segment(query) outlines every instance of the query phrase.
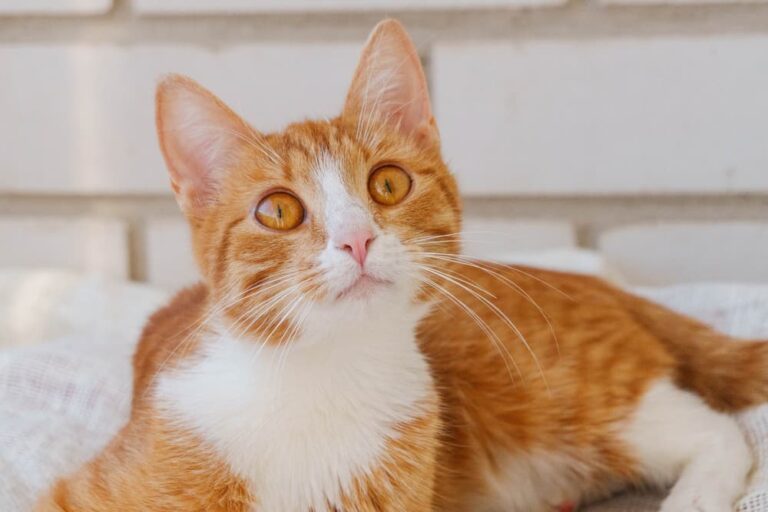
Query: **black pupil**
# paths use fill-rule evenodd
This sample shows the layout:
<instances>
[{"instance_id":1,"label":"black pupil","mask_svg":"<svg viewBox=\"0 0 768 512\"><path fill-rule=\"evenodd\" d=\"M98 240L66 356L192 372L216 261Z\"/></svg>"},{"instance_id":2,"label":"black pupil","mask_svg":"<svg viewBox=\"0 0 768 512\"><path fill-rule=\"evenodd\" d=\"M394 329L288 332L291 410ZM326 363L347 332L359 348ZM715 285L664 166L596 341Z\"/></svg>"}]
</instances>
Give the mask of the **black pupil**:
<instances>
[{"instance_id":1,"label":"black pupil","mask_svg":"<svg viewBox=\"0 0 768 512\"><path fill-rule=\"evenodd\" d=\"M284 218L283 217L283 212L282 207L279 203L277 206L277 217L280 219Z\"/></svg>"},{"instance_id":2,"label":"black pupil","mask_svg":"<svg viewBox=\"0 0 768 512\"><path fill-rule=\"evenodd\" d=\"M393 192L392 187L389 180L385 178L385 187L388 193L392 194Z\"/></svg>"}]
</instances>

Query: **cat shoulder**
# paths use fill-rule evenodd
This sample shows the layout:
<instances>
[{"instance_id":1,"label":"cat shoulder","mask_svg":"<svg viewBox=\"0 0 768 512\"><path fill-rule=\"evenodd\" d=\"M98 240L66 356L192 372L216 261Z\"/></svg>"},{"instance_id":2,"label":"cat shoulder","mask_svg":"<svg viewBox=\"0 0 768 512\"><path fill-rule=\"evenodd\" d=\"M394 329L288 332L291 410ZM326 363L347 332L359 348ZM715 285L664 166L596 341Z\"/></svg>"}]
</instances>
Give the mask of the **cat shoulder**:
<instances>
[{"instance_id":1,"label":"cat shoulder","mask_svg":"<svg viewBox=\"0 0 768 512\"><path fill-rule=\"evenodd\" d=\"M181 290L164 306L151 315L144 327L133 359L134 381L134 397L144 394L146 387L150 385L155 374L164 367L191 353L197 345L197 332L205 315L210 293L208 287L201 282Z\"/></svg>"}]
</instances>

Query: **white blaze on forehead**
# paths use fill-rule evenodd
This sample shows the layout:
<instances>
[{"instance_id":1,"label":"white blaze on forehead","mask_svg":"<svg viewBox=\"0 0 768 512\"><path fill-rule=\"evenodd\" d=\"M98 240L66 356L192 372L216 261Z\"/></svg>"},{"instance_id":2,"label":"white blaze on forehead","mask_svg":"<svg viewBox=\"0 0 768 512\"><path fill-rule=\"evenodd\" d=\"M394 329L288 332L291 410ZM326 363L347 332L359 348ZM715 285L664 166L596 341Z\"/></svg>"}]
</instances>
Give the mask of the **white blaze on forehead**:
<instances>
[{"instance_id":1,"label":"white blaze on forehead","mask_svg":"<svg viewBox=\"0 0 768 512\"><path fill-rule=\"evenodd\" d=\"M324 199L324 219L331 239L335 233L353 228L356 226L373 228L371 216L369 212L358 198L352 196L342 178L342 171L340 162L326 153L320 157L314 170L323 193Z\"/></svg>"}]
</instances>

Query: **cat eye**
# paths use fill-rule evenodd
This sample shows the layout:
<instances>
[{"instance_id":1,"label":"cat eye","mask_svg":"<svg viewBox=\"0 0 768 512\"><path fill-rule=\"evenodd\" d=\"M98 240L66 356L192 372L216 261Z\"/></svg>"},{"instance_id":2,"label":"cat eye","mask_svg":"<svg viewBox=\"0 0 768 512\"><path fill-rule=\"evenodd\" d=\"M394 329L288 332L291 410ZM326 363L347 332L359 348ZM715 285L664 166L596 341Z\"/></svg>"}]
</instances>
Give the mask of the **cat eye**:
<instances>
[{"instance_id":1,"label":"cat eye","mask_svg":"<svg viewBox=\"0 0 768 512\"><path fill-rule=\"evenodd\" d=\"M255 210L255 217L261 224L271 229L283 231L294 229L301 224L304 219L305 213L304 208L299 200L294 196L288 192L278 191L268 195L261 200Z\"/></svg>"},{"instance_id":2,"label":"cat eye","mask_svg":"<svg viewBox=\"0 0 768 512\"><path fill-rule=\"evenodd\" d=\"M399 203L406 197L412 186L411 176L402 169L394 165L385 165L376 169L369 178L368 189L371 196L377 203L388 206L395 205Z\"/></svg>"}]
</instances>

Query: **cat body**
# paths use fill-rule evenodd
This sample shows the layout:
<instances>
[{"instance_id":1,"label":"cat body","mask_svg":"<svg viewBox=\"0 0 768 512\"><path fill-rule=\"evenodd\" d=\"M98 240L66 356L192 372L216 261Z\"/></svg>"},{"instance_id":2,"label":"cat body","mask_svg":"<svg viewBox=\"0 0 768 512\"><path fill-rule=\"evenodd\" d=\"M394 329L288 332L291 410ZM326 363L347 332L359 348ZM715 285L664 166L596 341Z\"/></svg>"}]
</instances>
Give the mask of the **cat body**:
<instances>
[{"instance_id":1,"label":"cat body","mask_svg":"<svg viewBox=\"0 0 768 512\"><path fill-rule=\"evenodd\" d=\"M63 510L324 510L332 506L342 510L431 510L431 489L439 428L436 395L425 359L413 341L414 323L420 311L402 311L395 332L380 327L392 317L381 318L379 326L369 320L365 330L346 322L347 333L321 326L308 332L326 331L328 337L293 340L293 355L283 347L262 346L215 328L198 334L193 341L186 337L190 323L200 320L209 298L203 285L185 291L150 320L135 357L136 373L133 413L129 424L103 453L82 470L78 478L54 490L55 501ZM320 314L312 321L329 321ZM364 340L358 338L363 331L370 333ZM152 371L162 367L160 375Z\"/></svg>"},{"instance_id":2,"label":"cat body","mask_svg":"<svg viewBox=\"0 0 768 512\"><path fill-rule=\"evenodd\" d=\"M269 135L258 133L210 93L185 77L168 77L158 89L158 132L176 196L191 225L195 254L205 282L182 292L149 320L134 358L134 386L131 419L106 448L84 467L56 484L37 510L97 511L192 510L305 512L428 511L546 512L566 503L590 501L631 485L675 485L662 512L727 512L743 489L752 458L730 412L768 400L768 350L763 343L731 340L699 323L621 291L595 278L470 260L460 254L461 207L455 181L441 158L438 137L418 56L402 27L392 19L377 26L364 51L341 117L326 121L306 121Z\"/></svg>"},{"instance_id":3,"label":"cat body","mask_svg":"<svg viewBox=\"0 0 768 512\"><path fill-rule=\"evenodd\" d=\"M723 413L762 399L766 383L763 368L767 348L763 343L733 341L696 322L614 288L596 278L471 261L472 267L460 266L463 278L497 295L494 303L512 319L519 333L512 333L502 316L488 310L470 290L454 284L450 291L463 303L479 313L484 324L495 333L506 332L504 347L499 352L458 304L436 310L421 327L420 340L434 370L443 405L444 440L438 463L438 472L436 496L445 496L445 501L437 510L520 511L545 511L567 502L591 502L628 486L669 486L680 478L661 511L730 511L734 500L742 491L751 463L750 452L733 418ZM684 352L698 352L693 358Z\"/></svg>"}]
</instances>

